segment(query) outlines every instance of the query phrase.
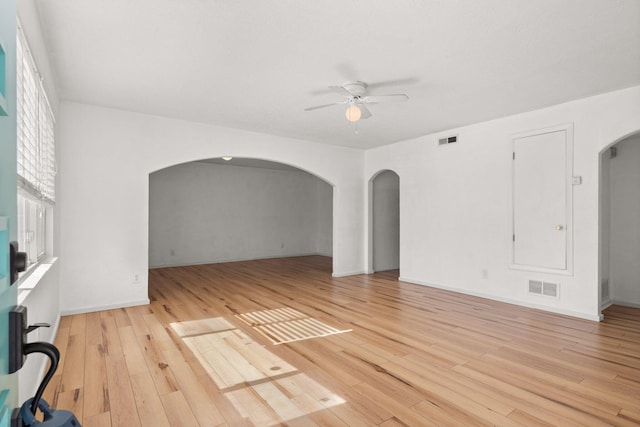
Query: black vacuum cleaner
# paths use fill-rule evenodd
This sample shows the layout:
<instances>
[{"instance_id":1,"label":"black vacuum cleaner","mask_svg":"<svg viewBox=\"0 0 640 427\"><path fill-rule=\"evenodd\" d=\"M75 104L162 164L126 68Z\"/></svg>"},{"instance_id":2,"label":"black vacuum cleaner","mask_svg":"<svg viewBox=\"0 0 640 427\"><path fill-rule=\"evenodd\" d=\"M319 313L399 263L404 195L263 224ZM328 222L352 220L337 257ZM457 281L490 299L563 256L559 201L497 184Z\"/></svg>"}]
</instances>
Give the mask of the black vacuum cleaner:
<instances>
[{"instance_id":1,"label":"black vacuum cleaner","mask_svg":"<svg viewBox=\"0 0 640 427\"><path fill-rule=\"evenodd\" d=\"M16 306L9 314L9 325L10 329L9 340L10 349L9 366L9 373L13 373L22 368L28 354L37 353L45 354L50 359L50 366L38 388L34 397L25 401L19 412L18 419L15 425L42 427L80 427L81 425L72 412L65 410L58 410L52 409L42 396L48 384L58 367L60 356L58 349L52 344L44 342L27 343L27 334L41 327L49 327L49 324L36 324L27 326L27 309L23 306ZM38 408L43 414L42 422L36 418Z\"/></svg>"}]
</instances>

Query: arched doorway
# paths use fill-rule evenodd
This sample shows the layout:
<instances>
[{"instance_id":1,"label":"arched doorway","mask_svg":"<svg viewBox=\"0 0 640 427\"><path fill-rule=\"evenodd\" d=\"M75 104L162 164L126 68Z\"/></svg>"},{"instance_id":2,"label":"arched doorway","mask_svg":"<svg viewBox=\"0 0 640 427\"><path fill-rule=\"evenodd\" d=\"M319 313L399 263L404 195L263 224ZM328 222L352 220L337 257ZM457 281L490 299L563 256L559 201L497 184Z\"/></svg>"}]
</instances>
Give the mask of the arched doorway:
<instances>
[{"instance_id":1,"label":"arched doorway","mask_svg":"<svg viewBox=\"0 0 640 427\"><path fill-rule=\"evenodd\" d=\"M370 218L370 233L369 272L395 270L400 268L400 219L399 204L400 200L399 177L394 171L384 170L375 175L370 181L369 187L370 191L370 202L369 206Z\"/></svg>"},{"instance_id":2,"label":"arched doorway","mask_svg":"<svg viewBox=\"0 0 640 427\"><path fill-rule=\"evenodd\" d=\"M640 307L640 262L640 189L640 132L619 140L600 153L600 257L599 264L600 304L601 310L612 304L636 307Z\"/></svg>"},{"instance_id":3,"label":"arched doorway","mask_svg":"<svg viewBox=\"0 0 640 427\"><path fill-rule=\"evenodd\" d=\"M258 159L234 158L230 161L214 158L179 164L149 174L149 268L311 255L333 256L333 185L301 169L280 163Z\"/></svg>"}]
</instances>

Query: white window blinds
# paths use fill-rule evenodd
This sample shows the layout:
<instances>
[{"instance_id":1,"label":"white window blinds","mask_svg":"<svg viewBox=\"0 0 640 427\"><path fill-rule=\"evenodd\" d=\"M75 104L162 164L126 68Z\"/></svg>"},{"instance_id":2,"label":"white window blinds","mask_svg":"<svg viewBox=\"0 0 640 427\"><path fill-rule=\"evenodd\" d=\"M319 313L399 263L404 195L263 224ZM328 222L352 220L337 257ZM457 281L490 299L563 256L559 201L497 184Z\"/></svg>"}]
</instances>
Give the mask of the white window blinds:
<instances>
[{"instance_id":1,"label":"white window blinds","mask_svg":"<svg viewBox=\"0 0 640 427\"><path fill-rule=\"evenodd\" d=\"M55 200L55 121L38 72L22 32L19 27L17 41L17 162L18 184L20 188L38 198L52 202Z\"/></svg>"}]
</instances>

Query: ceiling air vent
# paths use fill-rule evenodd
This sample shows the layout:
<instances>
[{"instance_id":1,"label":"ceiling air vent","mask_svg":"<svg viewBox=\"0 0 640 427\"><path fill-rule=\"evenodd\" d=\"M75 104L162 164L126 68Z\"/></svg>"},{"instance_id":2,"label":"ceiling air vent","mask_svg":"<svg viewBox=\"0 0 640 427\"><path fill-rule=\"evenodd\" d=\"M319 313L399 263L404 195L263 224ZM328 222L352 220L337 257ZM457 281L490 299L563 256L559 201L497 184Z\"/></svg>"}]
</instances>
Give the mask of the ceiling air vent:
<instances>
[{"instance_id":1,"label":"ceiling air vent","mask_svg":"<svg viewBox=\"0 0 640 427\"><path fill-rule=\"evenodd\" d=\"M529 293L534 294L547 296L555 298L558 298L559 292L559 284L555 283L541 281L535 280L529 280Z\"/></svg>"},{"instance_id":2,"label":"ceiling air vent","mask_svg":"<svg viewBox=\"0 0 640 427\"><path fill-rule=\"evenodd\" d=\"M452 136L440 138L439 137L438 144L439 145L444 145L451 144L457 142L457 135Z\"/></svg>"}]
</instances>

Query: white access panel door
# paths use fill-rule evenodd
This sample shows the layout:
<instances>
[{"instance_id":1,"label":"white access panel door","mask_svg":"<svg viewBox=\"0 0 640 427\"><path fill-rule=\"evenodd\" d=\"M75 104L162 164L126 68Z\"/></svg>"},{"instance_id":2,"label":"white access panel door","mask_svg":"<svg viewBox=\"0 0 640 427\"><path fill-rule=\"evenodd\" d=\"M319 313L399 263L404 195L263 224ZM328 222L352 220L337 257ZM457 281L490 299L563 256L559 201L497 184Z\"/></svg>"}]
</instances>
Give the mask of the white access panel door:
<instances>
[{"instance_id":1,"label":"white access panel door","mask_svg":"<svg viewBox=\"0 0 640 427\"><path fill-rule=\"evenodd\" d=\"M513 265L556 270L567 270L568 189L567 185L568 175L567 167L568 145L567 129L565 129L513 138L514 160L513 173Z\"/></svg>"}]
</instances>

